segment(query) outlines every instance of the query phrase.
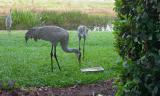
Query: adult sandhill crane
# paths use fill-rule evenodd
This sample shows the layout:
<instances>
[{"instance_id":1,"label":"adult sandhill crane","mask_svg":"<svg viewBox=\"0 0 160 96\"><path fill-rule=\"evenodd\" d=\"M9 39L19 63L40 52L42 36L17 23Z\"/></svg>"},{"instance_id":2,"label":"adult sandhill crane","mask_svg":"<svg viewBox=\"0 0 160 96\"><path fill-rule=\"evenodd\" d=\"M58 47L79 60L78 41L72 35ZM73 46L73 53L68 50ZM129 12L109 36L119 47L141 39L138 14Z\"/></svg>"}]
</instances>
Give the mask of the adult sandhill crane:
<instances>
[{"instance_id":1,"label":"adult sandhill crane","mask_svg":"<svg viewBox=\"0 0 160 96\"><path fill-rule=\"evenodd\" d=\"M81 46L80 41L81 43L81 38L85 39L84 40L83 47L83 59L84 61L84 56L85 46L85 42L88 32L88 28L86 26L82 25L78 26L77 32L78 31L79 45L79 50L81 50L80 44Z\"/></svg>"},{"instance_id":2,"label":"adult sandhill crane","mask_svg":"<svg viewBox=\"0 0 160 96\"><path fill-rule=\"evenodd\" d=\"M52 46L51 45L51 50L50 54L51 58L51 70L53 73L53 65L52 61L53 53L53 46L54 48L54 57L58 65L60 71L61 69L57 58L56 51L56 47L59 42L60 42L61 46L63 50L64 51L68 53L75 53L77 56L79 64L80 64L81 52L77 49L72 48L68 48L69 37L69 33L64 29L57 26L43 26L41 27L34 27L30 29L26 32L25 36L26 44L28 40L28 39L33 38L36 42L39 39L45 40L51 42Z\"/></svg>"},{"instance_id":3,"label":"adult sandhill crane","mask_svg":"<svg viewBox=\"0 0 160 96\"><path fill-rule=\"evenodd\" d=\"M7 29L10 33L12 25L12 21L11 8L9 12L9 13L6 17L5 21L6 29L6 31Z\"/></svg>"}]
</instances>

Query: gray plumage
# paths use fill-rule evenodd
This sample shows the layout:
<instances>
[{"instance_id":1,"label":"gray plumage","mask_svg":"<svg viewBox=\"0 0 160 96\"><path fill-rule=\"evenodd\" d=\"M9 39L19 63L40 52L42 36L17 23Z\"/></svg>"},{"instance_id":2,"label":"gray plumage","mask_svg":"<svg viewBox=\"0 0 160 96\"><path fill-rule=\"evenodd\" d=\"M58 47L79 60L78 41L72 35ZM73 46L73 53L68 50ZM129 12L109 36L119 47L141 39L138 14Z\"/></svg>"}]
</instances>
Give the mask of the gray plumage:
<instances>
[{"instance_id":1,"label":"gray plumage","mask_svg":"<svg viewBox=\"0 0 160 96\"><path fill-rule=\"evenodd\" d=\"M80 41L81 43L81 38L85 39L84 40L83 47L83 59L84 61L84 56L85 48L85 44L86 38L88 34L88 28L86 26L82 25L78 26L78 30L77 28L78 33L79 45L79 50L81 50Z\"/></svg>"},{"instance_id":2,"label":"gray plumage","mask_svg":"<svg viewBox=\"0 0 160 96\"><path fill-rule=\"evenodd\" d=\"M12 25L12 21L11 8L10 11L8 15L7 15L5 20L6 30L8 30L10 33Z\"/></svg>"},{"instance_id":3,"label":"gray plumage","mask_svg":"<svg viewBox=\"0 0 160 96\"><path fill-rule=\"evenodd\" d=\"M34 27L28 30L28 31L25 35L25 39L27 44L28 39L33 38L36 42L39 38L40 39L51 42L52 46L50 56L51 54L51 70L53 71L52 57L53 55L53 46L54 48L54 56L58 65L58 66L61 71L61 68L60 68L56 53L56 47L58 43L60 43L63 50L64 51L70 53L75 53L77 56L79 63L80 63L81 54L79 50L77 49L72 48L68 48L69 37L69 33L64 29L57 26L44 26L40 27Z\"/></svg>"}]
</instances>

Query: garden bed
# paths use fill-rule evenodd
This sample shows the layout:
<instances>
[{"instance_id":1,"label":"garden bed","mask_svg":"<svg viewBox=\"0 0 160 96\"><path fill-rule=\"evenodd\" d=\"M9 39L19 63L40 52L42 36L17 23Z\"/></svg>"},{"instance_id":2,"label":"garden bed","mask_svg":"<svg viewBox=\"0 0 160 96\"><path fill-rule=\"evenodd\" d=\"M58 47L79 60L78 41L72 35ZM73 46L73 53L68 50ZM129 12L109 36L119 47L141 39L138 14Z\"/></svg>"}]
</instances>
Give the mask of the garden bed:
<instances>
[{"instance_id":1,"label":"garden bed","mask_svg":"<svg viewBox=\"0 0 160 96\"><path fill-rule=\"evenodd\" d=\"M112 80L109 80L95 84L81 85L75 85L70 87L62 88L54 88L48 87L30 88L25 89L25 88L10 90L11 91L2 90L0 93L1 96L7 96L5 95L10 96L52 96L50 95L55 96L97 96L98 94L104 96L114 96L115 92L116 92L114 88L112 86Z\"/></svg>"}]
</instances>

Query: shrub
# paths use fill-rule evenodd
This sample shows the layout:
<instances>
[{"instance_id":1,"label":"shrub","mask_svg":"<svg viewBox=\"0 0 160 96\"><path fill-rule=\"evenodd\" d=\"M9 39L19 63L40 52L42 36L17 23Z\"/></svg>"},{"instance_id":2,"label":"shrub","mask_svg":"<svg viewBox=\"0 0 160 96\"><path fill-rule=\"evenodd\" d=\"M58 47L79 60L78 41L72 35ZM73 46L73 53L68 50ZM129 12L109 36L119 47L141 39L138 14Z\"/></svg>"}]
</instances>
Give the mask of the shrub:
<instances>
[{"instance_id":1,"label":"shrub","mask_svg":"<svg viewBox=\"0 0 160 96\"><path fill-rule=\"evenodd\" d=\"M123 59L123 63L121 63L124 67L124 68L121 73L120 78L121 82L119 82L119 90L117 94L117 95L124 96L160 96L160 74L159 76L160 70L160 23L159 19L160 19L158 11L158 0L116 0L115 5L116 5L115 10L117 13L118 17L114 24L115 36L116 39L115 46L119 54Z\"/></svg>"}]
</instances>

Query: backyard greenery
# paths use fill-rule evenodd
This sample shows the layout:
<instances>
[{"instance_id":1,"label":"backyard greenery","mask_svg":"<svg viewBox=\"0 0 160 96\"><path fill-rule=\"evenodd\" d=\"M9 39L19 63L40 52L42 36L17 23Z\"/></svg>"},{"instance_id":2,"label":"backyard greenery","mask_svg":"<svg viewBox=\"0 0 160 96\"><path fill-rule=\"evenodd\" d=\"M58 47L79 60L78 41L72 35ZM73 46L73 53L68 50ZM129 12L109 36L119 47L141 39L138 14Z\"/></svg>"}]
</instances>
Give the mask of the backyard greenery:
<instances>
[{"instance_id":1,"label":"backyard greenery","mask_svg":"<svg viewBox=\"0 0 160 96\"><path fill-rule=\"evenodd\" d=\"M123 62L120 62L124 68L124 69L121 73L120 78L121 82L119 82L119 91L117 95L120 96L160 96L160 74L159 76L160 70L160 24L159 20L160 20L159 12L160 12L158 8L159 8L158 0L116 0L115 5L116 5L115 10L118 14L118 18L115 23L115 29L116 43L115 43L117 50L119 54L123 59Z\"/></svg>"},{"instance_id":2,"label":"backyard greenery","mask_svg":"<svg viewBox=\"0 0 160 96\"><path fill-rule=\"evenodd\" d=\"M93 26L105 26L110 23L115 18L111 17L105 16L89 15L84 13L74 11L68 12L64 12L48 11L38 12L38 13L31 11L21 11L13 10L12 15L13 20L13 24L12 29L18 29L23 30L21 29L26 29L37 26L42 25L56 25L65 28L65 29L76 30L79 25L81 24L86 25L90 28L93 28ZM0 29L5 29L5 17L0 17L0 25L1 25Z\"/></svg>"},{"instance_id":3,"label":"backyard greenery","mask_svg":"<svg viewBox=\"0 0 160 96\"><path fill-rule=\"evenodd\" d=\"M82 63L82 67L100 66L104 67L105 71L101 73L82 73L80 72L78 62L76 57L75 54L66 53L61 50L60 46L58 46L57 51L58 58L60 62L60 65L63 71L59 71L58 67L55 61L54 62L54 70L55 71L51 72L50 67L50 52L51 44L48 42L40 40L37 43L33 40L29 40L28 44L25 44L24 36L25 32L26 31L13 31L9 34L5 31L1 31L0 34L0 80L2 81L15 80L18 85L27 87L30 86L45 86L62 87L71 85L76 84L86 84L95 82L112 78L118 74L118 69L116 72L115 66L117 66L116 64L116 60L118 56L114 50L113 40L113 34L108 32L90 32L86 43L86 54L85 59ZM77 33L75 32L70 32L69 48L70 47L78 48L78 44Z\"/></svg>"}]
</instances>

